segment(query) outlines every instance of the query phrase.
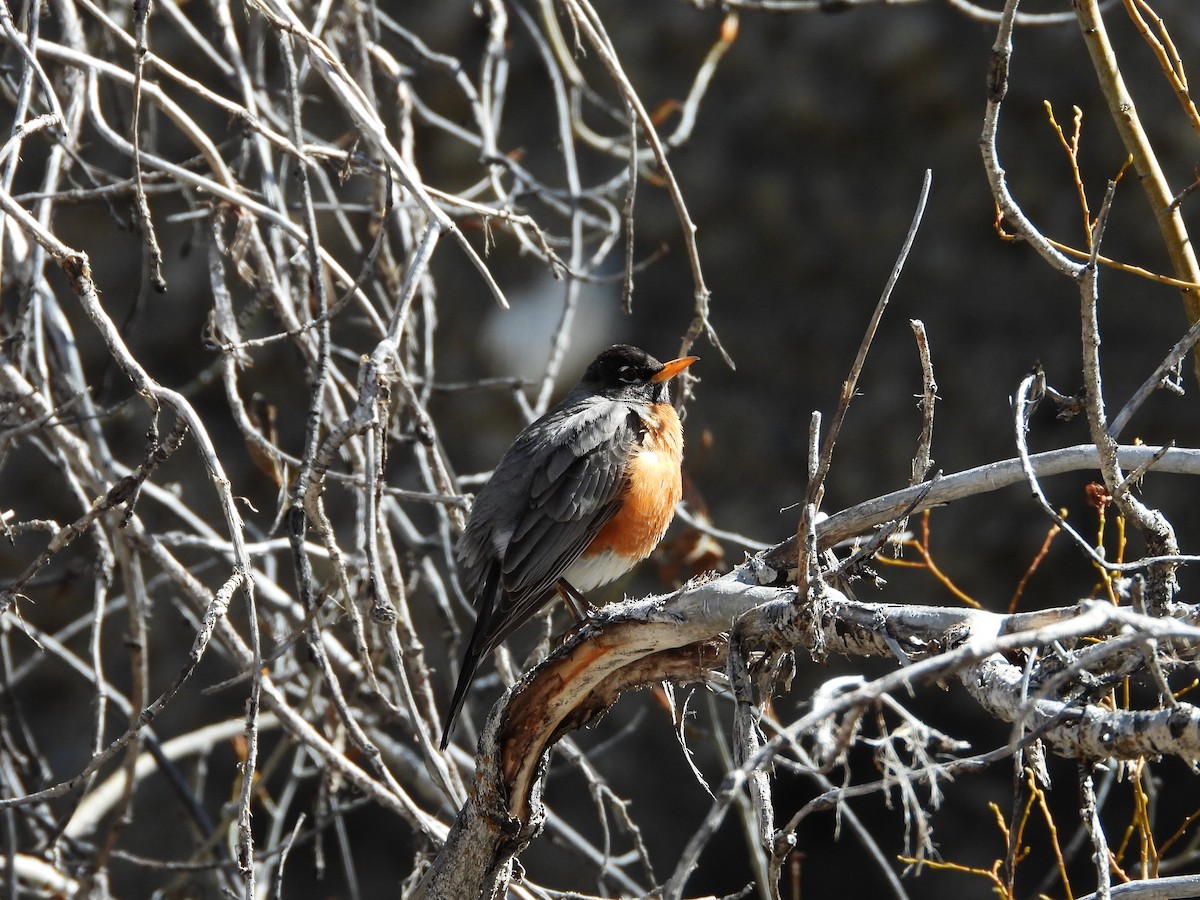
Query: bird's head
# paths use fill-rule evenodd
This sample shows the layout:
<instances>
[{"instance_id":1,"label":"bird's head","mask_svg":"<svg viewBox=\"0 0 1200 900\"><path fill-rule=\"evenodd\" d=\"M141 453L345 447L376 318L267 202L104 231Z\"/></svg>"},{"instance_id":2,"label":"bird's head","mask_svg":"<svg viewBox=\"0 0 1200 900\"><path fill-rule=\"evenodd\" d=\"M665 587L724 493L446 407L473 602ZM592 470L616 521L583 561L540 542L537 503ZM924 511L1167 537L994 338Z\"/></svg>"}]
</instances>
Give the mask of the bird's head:
<instances>
[{"instance_id":1,"label":"bird's head","mask_svg":"<svg viewBox=\"0 0 1200 900\"><path fill-rule=\"evenodd\" d=\"M671 379L699 359L693 356L680 357L664 363L639 348L619 343L600 353L588 367L581 381L582 387L611 399L625 399L667 402L669 398L668 385Z\"/></svg>"}]
</instances>

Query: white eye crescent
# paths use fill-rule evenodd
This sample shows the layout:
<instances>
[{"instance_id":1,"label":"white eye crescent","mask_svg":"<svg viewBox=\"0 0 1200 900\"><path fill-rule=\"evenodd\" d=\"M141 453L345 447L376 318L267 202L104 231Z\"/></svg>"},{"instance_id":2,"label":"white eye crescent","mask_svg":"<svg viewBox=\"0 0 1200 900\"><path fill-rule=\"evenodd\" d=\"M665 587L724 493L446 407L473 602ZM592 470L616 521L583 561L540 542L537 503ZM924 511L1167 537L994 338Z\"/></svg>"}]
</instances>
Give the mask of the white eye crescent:
<instances>
[{"instance_id":1,"label":"white eye crescent","mask_svg":"<svg viewBox=\"0 0 1200 900\"><path fill-rule=\"evenodd\" d=\"M626 365L622 365L618 370L617 374L619 379L623 382L628 383L634 383L639 380L636 370L633 366Z\"/></svg>"}]
</instances>

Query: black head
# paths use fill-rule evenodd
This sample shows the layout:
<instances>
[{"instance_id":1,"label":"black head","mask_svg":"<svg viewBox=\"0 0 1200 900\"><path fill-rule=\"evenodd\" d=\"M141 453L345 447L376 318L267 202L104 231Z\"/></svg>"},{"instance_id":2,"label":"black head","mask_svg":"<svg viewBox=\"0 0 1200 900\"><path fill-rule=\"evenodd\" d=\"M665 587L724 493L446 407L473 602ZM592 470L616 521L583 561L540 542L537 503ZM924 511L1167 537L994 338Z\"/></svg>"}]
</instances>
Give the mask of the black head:
<instances>
[{"instance_id":1,"label":"black head","mask_svg":"<svg viewBox=\"0 0 1200 900\"><path fill-rule=\"evenodd\" d=\"M647 399L657 402L665 402L668 396L668 381L696 361L697 357L683 357L664 363L639 348L619 343L600 353L588 367L581 381L581 387L614 399L627 398Z\"/></svg>"}]
</instances>

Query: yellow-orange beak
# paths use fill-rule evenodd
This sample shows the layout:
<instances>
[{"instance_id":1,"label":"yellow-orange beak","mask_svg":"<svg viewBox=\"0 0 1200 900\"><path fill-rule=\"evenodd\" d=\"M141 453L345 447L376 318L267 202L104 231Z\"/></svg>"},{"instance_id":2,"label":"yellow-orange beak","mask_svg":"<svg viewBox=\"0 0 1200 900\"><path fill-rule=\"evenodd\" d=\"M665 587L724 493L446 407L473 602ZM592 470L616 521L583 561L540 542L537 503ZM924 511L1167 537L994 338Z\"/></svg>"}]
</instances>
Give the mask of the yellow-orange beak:
<instances>
[{"instance_id":1,"label":"yellow-orange beak","mask_svg":"<svg viewBox=\"0 0 1200 900\"><path fill-rule=\"evenodd\" d=\"M651 377L650 381L653 383L663 383L674 377L700 359L694 356L687 356L671 360L665 363L663 369Z\"/></svg>"}]
</instances>

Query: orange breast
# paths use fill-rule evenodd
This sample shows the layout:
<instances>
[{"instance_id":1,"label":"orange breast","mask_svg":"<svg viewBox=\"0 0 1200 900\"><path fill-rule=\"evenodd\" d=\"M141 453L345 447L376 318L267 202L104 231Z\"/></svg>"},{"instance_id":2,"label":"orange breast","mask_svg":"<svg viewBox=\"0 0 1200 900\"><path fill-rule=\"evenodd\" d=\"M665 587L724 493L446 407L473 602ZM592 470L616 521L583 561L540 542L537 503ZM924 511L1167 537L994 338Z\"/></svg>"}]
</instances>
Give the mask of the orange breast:
<instances>
[{"instance_id":1,"label":"orange breast","mask_svg":"<svg viewBox=\"0 0 1200 900\"><path fill-rule=\"evenodd\" d=\"M599 533L585 552L589 555L611 551L634 560L639 560L649 555L665 533L681 495L681 464L683 445L682 430L676 411L668 404L656 404L643 420L646 430L642 443L633 450L627 467L628 483L621 508Z\"/></svg>"}]
</instances>

